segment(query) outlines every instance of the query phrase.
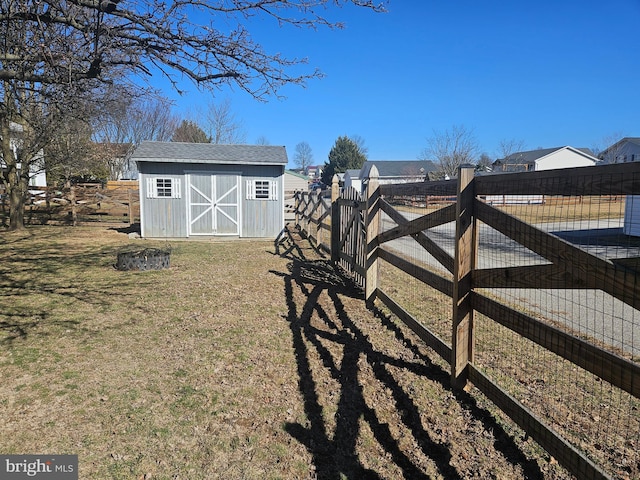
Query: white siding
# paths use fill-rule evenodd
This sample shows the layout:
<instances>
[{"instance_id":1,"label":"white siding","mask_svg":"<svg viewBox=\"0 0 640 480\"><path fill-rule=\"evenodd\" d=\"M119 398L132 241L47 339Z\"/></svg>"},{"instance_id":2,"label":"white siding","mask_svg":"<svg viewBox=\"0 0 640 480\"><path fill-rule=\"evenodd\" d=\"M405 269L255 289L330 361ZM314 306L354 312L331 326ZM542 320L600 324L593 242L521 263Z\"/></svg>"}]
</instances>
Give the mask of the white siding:
<instances>
[{"instance_id":1,"label":"white siding","mask_svg":"<svg viewBox=\"0 0 640 480\"><path fill-rule=\"evenodd\" d=\"M284 179L284 188L286 193L298 191L307 191L308 187L308 180L298 175L293 174L289 172L285 172Z\"/></svg>"},{"instance_id":2,"label":"white siding","mask_svg":"<svg viewBox=\"0 0 640 480\"><path fill-rule=\"evenodd\" d=\"M548 170L564 168L570 168L587 166L591 166L595 165L595 161L592 160L569 149L561 149L546 156L536 161L535 170Z\"/></svg>"},{"instance_id":3,"label":"white siding","mask_svg":"<svg viewBox=\"0 0 640 480\"><path fill-rule=\"evenodd\" d=\"M626 198L623 232L625 235L640 236L640 196L636 195L628 195Z\"/></svg>"}]
</instances>

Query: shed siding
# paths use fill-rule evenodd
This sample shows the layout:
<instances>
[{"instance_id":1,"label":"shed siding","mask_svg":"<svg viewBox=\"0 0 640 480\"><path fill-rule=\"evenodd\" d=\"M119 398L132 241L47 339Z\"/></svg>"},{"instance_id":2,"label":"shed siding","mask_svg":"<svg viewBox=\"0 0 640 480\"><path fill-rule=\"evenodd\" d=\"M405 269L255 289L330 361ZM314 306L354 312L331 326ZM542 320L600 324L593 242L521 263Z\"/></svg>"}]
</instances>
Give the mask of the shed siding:
<instances>
[{"instance_id":1,"label":"shed siding","mask_svg":"<svg viewBox=\"0 0 640 480\"><path fill-rule=\"evenodd\" d=\"M280 233L284 226L284 184L283 186L284 177L283 168L278 166L251 166L246 170L241 182L243 191L242 200L243 204L242 227L242 237L271 237L275 238ZM252 180L267 180L276 182L277 196L277 200L255 199L248 199L247 190L247 181Z\"/></svg>"},{"instance_id":2,"label":"shed siding","mask_svg":"<svg viewBox=\"0 0 640 480\"><path fill-rule=\"evenodd\" d=\"M186 214L187 204L186 188L183 170L180 165L164 164L159 163L154 165L144 164L140 165L139 183L142 224L142 236L154 238L179 238L187 236ZM148 191L147 178L157 178L160 177L176 178L180 182L181 198L148 198Z\"/></svg>"},{"instance_id":3,"label":"shed siding","mask_svg":"<svg viewBox=\"0 0 640 480\"><path fill-rule=\"evenodd\" d=\"M240 176L239 189L239 237L262 237L275 238L281 231L284 225L284 189L283 182L284 166L276 165L230 165L220 164L140 162L140 194L142 225L142 236L149 238L183 238L189 236L188 222L189 214L189 187L186 174L235 175ZM180 179L181 198L147 198L147 178L166 177ZM276 182L277 200L249 200L246 188L247 180L267 180Z\"/></svg>"}]
</instances>

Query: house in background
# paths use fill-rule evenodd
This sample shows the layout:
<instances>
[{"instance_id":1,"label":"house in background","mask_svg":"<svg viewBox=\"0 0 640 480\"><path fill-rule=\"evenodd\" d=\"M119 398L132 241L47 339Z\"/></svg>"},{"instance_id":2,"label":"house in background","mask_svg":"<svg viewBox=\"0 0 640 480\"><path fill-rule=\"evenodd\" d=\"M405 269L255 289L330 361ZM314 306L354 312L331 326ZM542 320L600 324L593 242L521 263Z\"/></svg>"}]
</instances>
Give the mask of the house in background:
<instances>
[{"instance_id":1,"label":"house in background","mask_svg":"<svg viewBox=\"0 0 640 480\"><path fill-rule=\"evenodd\" d=\"M306 171L307 175L311 181L318 179L322 176L322 166L309 166Z\"/></svg>"},{"instance_id":2,"label":"house in background","mask_svg":"<svg viewBox=\"0 0 640 480\"><path fill-rule=\"evenodd\" d=\"M38 157L35 161L31 163L30 167L30 171L29 186L34 187L47 187L47 181L45 164L43 151L39 151Z\"/></svg>"},{"instance_id":3,"label":"house in background","mask_svg":"<svg viewBox=\"0 0 640 480\"><path fill-rule=\"evenodd\" d=\"M610 146L598 155L602 164L623 163L640 161L640 137L626 137ZM640 196L636 195L627 195L625 201L625 208L623 228L624 235L640 236Z\"/></svg>"},{"instance_id":4,"label":"house in background","mask_svg":"<svg viewBox=\"0 0 640 480\"><path fill-rule=\"evenodd\" d=\"M135 163L130 160L131 154L134 147L132 143L122 143L98 142L94 144L96 152L105 162L109 172L109 176L108 180L114 181L125 180L133 180L137 179L137 169Z\"/></svg>"},{"instance_id":5,"label":"house in background","mask_svg":"<svg viewBox=\"0 0 640 480\"><path fill-rule=\"evenodd\" d=\"M560 147L545 149L540 149L514 153L505 158L496 160L492 165L492 172L512 172L535 171L586 166L594 166L598 160L590 149L586 148L576 148L569 146Z\"/></svg>"},{"instance_id":6,"label":"house in background","mask_svg":"<svg viewBox=\"0 0 640 480\"><path fill-rule=\"evenodd\" d=\"M309 181L307 176L290 170L285 170L284 175L284 187L285 193L300 191L307 191Z\"/></svg>"},{"instance_id":7,"label":"house in background","mask_svg":"<svg viewBox=\"0 0 640 480\"><path fill-rule=\"evenodd\" d=\"M625 137L601 152L598 157L602 162L603 164L632 162L636 161L640 161L640 137Z\"/></svg>"},{"instance_id":8,"label":"house in background","mask_svg":"<svg viewBox=\"0 0 640 480\"><path fill-rule=\"evenodd\" d=\"M438 167L435 163L429 160L402 160L380 161L377 160L373 161L366 161L360 171L359 177L364 187L368 182L371 167L375 165L379 174L379 184L405 183L422 182L428 178L429 173L437 171Z\"/></svg>"},{"instance_id":9,"label":"house in background","mask_svg":"<svg viewBox=\"0 0 640 480\"><path fill-rule=\"evenodd\" d=\"M492 165L492 174L537 171L590 166L594 166L598 160L589 148L576 148L568 146L554 148L542 149L514 153L502 159L496 160ZM490 195L485 198L486 202L490 204L539 204L544 202L544 196L540 195Z\"/></svg>"},{"instance_id":10,"label":"house in background","mask_svg":"<svg viewBox=\"0 0 640 480\"><path fill-rule=\"evenodd\" d=\"M46 168L44 156L44 151L41 149L30 163L29 168L29 187L47 187L46 172ZM20 147L21 142L20 138L23 131L23 126L14 122L10 122L10 129L11 133L10 144L13 151L17 156L17 151ZM3 159L0 156L0 170L5 170L6 166ZM18 169L21 169L21 163L17 164Z\"/></svg>"},{"instance_id":11,"label":"house in background","mask_svg":"<svg viewBox=\"0 0 640 480\"><path fill-rule=\"evenodd\" d=\"M307 176L290 170L285 170L284 177L284 198L285 220L291 220L295 218L294 212L295 206L295 199L294 197L295 193L300 191L305 192L307 191L309 182Z\"/></svg>"},{"instance_id":12,"label":"house in background","mask_svg":"<svg viewBox=\"0 0 640 480\"><path fill-rule=\"evenodd\" d=\"M288 161L285 148L277 146L247 145L220 145L203 143L154 142L143 142L133 151L132 160L136 162L139 171L141 231L142 238L178 238L228 236L233 237L276 238L284 226L284 171Z\"/></svg>"},{"instance_id":13,"label":"house in background","mask_svg":"<svg viewBox=\"0 0 640 480\"><path fill-rule=\"evenodd\" d=\"M343 185L345 189L352 188L356 189L358 192L362 192L362 181L360 177L360 170L356 169L349 169L344 173L343 180Z\"/></svg>"}]
</instances>

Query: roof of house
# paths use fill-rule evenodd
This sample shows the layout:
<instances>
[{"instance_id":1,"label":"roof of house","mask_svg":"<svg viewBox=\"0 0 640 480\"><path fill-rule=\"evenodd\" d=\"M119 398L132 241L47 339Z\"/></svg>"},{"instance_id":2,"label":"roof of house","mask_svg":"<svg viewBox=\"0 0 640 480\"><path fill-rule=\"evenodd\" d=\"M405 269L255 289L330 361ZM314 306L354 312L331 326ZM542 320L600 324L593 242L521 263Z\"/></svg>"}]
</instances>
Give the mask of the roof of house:
<instances>
[{"instance_id":1,"label":"roof of house","mask_svg":"<svg viewBox=\"0 0 640 480\"><path fill-rule=\"evenodd\" d=\"M359 179L359 177L361 170L355 169L349 169L344 172L345 176L349 175L349 178L354 179Z\"/></svg>"},{"instance_id":2,"label":"roof of house","mask_svg":"<svg viewBox=\"0 0 640 480\"><path fill-rule=\"evenodd\" d=\"M612 145L608 147L599 154L599 158L604 158L609 151L615 151L622 144L626 142L632 143L636 145L640 146L640 137L625 137L620 140Z\"/></svg>"},{"instance_id":3,"label":"roof of house","mask_svg":"<svg viewBox=\"0 0 640 480\"><path fill-rule=\"evenodd\" d=\"M308 181L308 176L291 170L285 170L285 174L293 176L301 179L306 181L307 179Z\"/></svg>"},{"instance_id":4,"label":"roof of house","mask_svg":"<svg viewBox=\"0 0 640 480\"><path fill-rule=\"evenodd\" d=\"M378 171L380 178L394 178L419 177L427 175L429 172L437 170L435 163L429 160L411 160L405 161L401 160L381 161L366 161L360 171L360 178L368 178L371 167L375 165Z\"/></svg>"},{"instance_id":5,"label":"roof of house","mask_svg":"<svg viewBox=\"0 0 640 480\"><path fill-rule=\"evenodd\" d=\"M157 142L142 142L135 150L131 159L138 162L190 163L227 164L227 163L240 164L275 165L286 165L288 161L285 147L281 146L249 145L225 145L205 143Z\"/></svg>"},{"instance_id":6,"label":"roof of house","mask_svg":"<svg viewBox=\"0 0 640 480\"><path fill-rule=\"evenodd\" d=\"M512 154L507 157L495 161L493 165L507 164L518 165L533 164L538 160L550 154L563 149L568 149L580 154L591 156L594 161L595 159L593 152L588 148L576 148L568 146L540 149L522 152L517 152Z\"/></svg>"}]
</instances>

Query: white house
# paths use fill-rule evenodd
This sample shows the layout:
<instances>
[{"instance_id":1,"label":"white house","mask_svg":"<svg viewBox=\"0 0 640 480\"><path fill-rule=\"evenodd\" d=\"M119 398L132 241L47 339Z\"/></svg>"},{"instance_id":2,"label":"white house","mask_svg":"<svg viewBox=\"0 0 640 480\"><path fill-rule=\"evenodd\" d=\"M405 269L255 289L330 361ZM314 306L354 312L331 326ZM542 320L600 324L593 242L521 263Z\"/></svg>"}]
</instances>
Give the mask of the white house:
<instances>
[{"instance_id":1,"label":"white house","mask_svg":"<svg viewBox=\"0 0 640 480\"><path fill-rule=\"evenodd\" d=\"M43 151L41 150L30 164L29 171L29 186L34 187L45 187L47 184L44 157ZM12 122L11 123L10 128L12 133L11 146L15 154L20 146L20 135L23 131L22 125ZM7 167L4 160L0 157L0 169L3 170ZM21 168L20 163L17 168Z\"/></svg>"},{"instance_id":2,"label":"white house","mask_svg":"<svg viewBox=\"0 0 640 480\"><path fill-rule=\"evenodd\" d=\"M322 167L320 166L308 166L306 171L307 175L311 180L320 179L320 178L322 174Z\"/></svg>"},{"instance_id":3,"label":"white house","mask_svg":"<svg viewBox=\"0 0 640 480\"><path fill-rule=\"evenodd\" d=\"M526 172L578 167L594 166L598 160L589 148L576 148L568 146L534 150L514 153L505 158L496 160L492 165L492 172L496 173L519 172ZM520 203L540 203L544 202L544 197L540 195L498 195L485 197L488 204Z\"/></svg>"},{"instance_id":4,"label":"white house","mask_svg":"<svg viewBox=\"0 0 640 480\"><path fill-rule=\"evenodd\" d=\"M496 160L493 164L493 172L511 172L534 171L547 170L587 166L594 166L598 160L590 149L586 148L576 148L569 146L560 147L545 149L540 149L514 153L505 158Z\"/></svg>"},{"instance_id":5,"label":"white house","mask_svg":"<svg viewBox=\"0 0 640 480\"><path fill-rule=\"evenodd\" d=\"M371 168L375 165L378 171L380 184L406 183L419 182L425 181L429 173L437 170L435 163L429 160L376 160L372 161L366 161L360 171L360 180L366 185Z\"/></svg>"},{"instance_id":6,"label":"white house","mask_svg":"<svg viewBox=\"0 0 640 480\"><path fill-rule=\"evenodd\" d=\"M598 157L604 164L615 163L622 163L640 161L640 137L625 137L601 152Z\"/></svg>"},{"instance_id":7,"label":"white house","mask_svg":"<svg viewBox=\"0 0 640 480\"><path fill-rule=\"evenodd\" d=\"M362 181L360 177L360 170L354 169L349 169L344 174L344 189L353 188L360 192L362 191Z\"/></svg>"},{"instance_id":8,"label":"white house","mask_svg":"<svg viewBox=\"0 0 640 480\"><path fill-rule=\"evenodd\" d=\"M640 137L625 137L606 149L598 155L603 164L618 163L635 162L640 161ZM623 229L623 233L627 235L640 236L640 196L634 195L627 195L625 203L625 211Z\"/></svg>"}]
</instances>

